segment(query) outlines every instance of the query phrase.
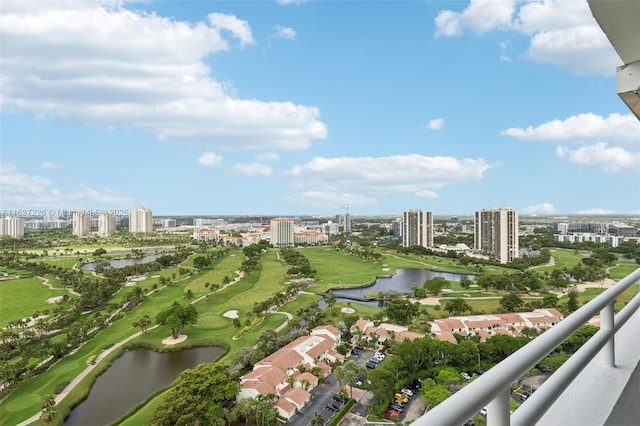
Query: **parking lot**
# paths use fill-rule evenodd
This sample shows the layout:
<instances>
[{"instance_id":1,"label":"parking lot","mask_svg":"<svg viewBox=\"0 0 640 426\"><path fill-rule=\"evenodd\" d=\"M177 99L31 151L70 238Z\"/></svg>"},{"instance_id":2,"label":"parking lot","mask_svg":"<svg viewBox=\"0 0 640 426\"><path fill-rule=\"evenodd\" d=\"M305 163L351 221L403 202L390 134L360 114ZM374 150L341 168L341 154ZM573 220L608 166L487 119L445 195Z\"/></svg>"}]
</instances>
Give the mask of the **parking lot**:
<instances>
[{"instance_id":1,"label":"parking lot","mask_svg":"<svg viewBox=\"0 0 640 426\"><path fill-rule=\"evenodd\" d=\"M339 381L332 374L328 378L326 385L318 386L311 391L312 397L311 401L298 413L291 418L286 425L299 426L308 426L317 412L321 413L326 423L335 415L334 411L326 408L328 404L333 401L333 395L339 391ZM346 426L354 426L364 424L369 413L368 407L373 397L372 393L366 390L354 386L353 393L353 398L357 401L342 421L341 425ZM400 421L410 420L414 420L423 415L427 404L417 395L410 398L406 404L399 418ZM364 366L373 358L375 351L363 349L356 355L350 355L350 359L359 365Z\"/></svg>"}]
</instances>

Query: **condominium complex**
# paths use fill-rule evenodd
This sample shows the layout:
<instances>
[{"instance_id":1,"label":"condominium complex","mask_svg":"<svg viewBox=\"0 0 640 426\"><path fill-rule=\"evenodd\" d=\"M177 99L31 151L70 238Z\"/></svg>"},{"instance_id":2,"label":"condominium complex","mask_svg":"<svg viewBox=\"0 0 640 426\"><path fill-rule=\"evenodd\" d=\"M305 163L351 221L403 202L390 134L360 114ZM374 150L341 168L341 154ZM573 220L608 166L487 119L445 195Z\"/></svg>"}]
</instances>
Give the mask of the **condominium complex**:
<instances>
[{"instance_id":1,"label":"condominium complex","mask_svg":"<svg viewBox=\"0 0 640 426\"><path fill-rule=\"evenodd\" d=\"M80 237L84 237L89 235L91 230L91 215L83 210L78 211L74 211L72 218L72 232L74 236Z\"/></svg>"},{"instance_id":2,"label":"condominium complex","mask_svg":"<svg viewBox=\"0 0 640 426\"><path fill-rule=\"evenodd\" d=\"M434 231L433 220L433 216L432 212L423 211L418 209L414 209L403 213L403 247L421 246L422 247L433 247Z\"/></svg>"},{"instance_id":3,"label":"condominium complex","mask_svg":"<svg viewBox=\"0 0 640 426\"><path fill-rule=\"evenodd\" d=\"M7 235L13 238L20 238L24 236L25 221L21 218L15 217L7 217L0 219L0 235Z\"/></svg>"},{"instance_id":4,"label":"condominium complex","mask_svg":"<svg viewBox=\"0 0 640 426\"><path fill-rule=\"evenodd\" d=\"M131 210L129 216L129 229L130 233L153 233L153 219L152 212L150 209L143 207L135 210Z\"/></svg>"},{"instance_id":5,"label":"condominium complex","mask_svg":"<svg viewBox=\"0 0 640 426\"><path fill-rule=\"evenodd\" d=\"M492 256L501 263L508 263L518 256L519 249L518 232L518 213L513 209L509 207L502 207L499 209L487 208L475 213L475 218L474 251L486 253Z\"/></svg>"},{"instance_id":6,"label":"condominium complex","mask_svg":"<svg viewBox=\"0 0 640 426\"><path fill-rule=\"evenodd\" d=\"M275 248L284 247L294 247L294 220L291 218L275 218L270 221L271 233L271 243Z\"/></svg>"},{"instance_id":7,"label":"condominium complex","mask_svg":"<svg viewBox=\"0 0 640 426\"><path fill-rule=\"evenodd\" d=\"M116 227L116 219L115 215L103 212L99 214L98 219L98 236L103 238L111 236L115 233Z\"/></svg>"}]
</instances>

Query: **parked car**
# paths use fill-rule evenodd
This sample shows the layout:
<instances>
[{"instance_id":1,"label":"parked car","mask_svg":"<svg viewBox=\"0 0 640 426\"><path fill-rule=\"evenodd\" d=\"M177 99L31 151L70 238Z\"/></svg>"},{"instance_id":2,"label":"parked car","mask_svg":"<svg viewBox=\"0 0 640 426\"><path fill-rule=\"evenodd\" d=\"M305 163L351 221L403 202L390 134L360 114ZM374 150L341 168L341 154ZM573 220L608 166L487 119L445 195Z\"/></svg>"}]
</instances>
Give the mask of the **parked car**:
<instances>
[{"instance_id":1,"label":"parked car","mask_svg":"<svg viewBox=\"0 0 640 426\"><path fill-rule=\"evenodd\" d=\"M367 369L374 369L378 367L378 363L372 361L368 361L365 365Z\"/></svg>"},{"instance_id":2,"label":"parked car","mask_svg":"<svg viewBox=\"0 0 640 426\"><path fill-rule=\"evenodd\" d=\"M545 365L538 365L537 368L541 373L550 373L554 371L549 367Z\"/></svg>"},{"instance_id":3,"label":"parked car","mask_svg":"<svg viewBox=\"0 0 640 426\"><path fill-rule=\"evenodd\" d=\"M337 406L335 402L330 402L326 407L326 409L336 412L341 408Z\"/></svg>"},{"instance_id":4,"label":"parked car","mask_svg":"<svg viewBox=\"0 0 640 426\"><path fill-rule=\"evenodd\" d=\"M487 407L483 407L480 412L480 413L482 416L486 416L487 414Z\"/></svg>"},{"instance_id":5,"label":"parked car","mask_svg":"<svg viewBox=\"0 0 640 426\"><path fill-rule=\"evenodd\" d=\"M468 373L464 372L462 372L460 373L462 377L466 380L470 380L471 378L471 377Z\"/></svg>"},{"instance_id":6,"label":"parked car","mask_svg":"<svg viewBox=\"0 0 640 426\"><path fill-rule=\"evenodd\" d=\"M384 416L387 420L392 420L392 416L394 415L396 416L400 416L401 413L399 411L389 408L388 407L385 411Z\"/></svg>"},{"instance_id":7,"label":"parked car","mask_svg":"<svg viewBox=\"0 0 640 426\"><path fill-rule=\"evenodd\" d=\"M392 409L401 413L402 413L404 409L402 405L401 405L396 402L393 402L388 405L389 409Z\"/></svg>"},{"instance_id":8,"label":"parked car","mask_svg":"<svg viewBox=\"0 0 640 426\"><path fill-rule=\"evenodd\" d=\"M403 388L400 392L401 393L407 397L409 398L413 396L414 394L415 393L411 390L407 388Z\"/></svg>"},{"instance_id":9,"label":"parked car","mask_svg":"<svg viewBox=\"0 0 640 426\"><path fill-rule=\"evenodd\" d=\"M360 355L361 351L356 348L354 348L351 350L351 354L356 356Z\"/></svg>"},{"instance_id":10,"label":"parked car","mask_svg":"<svg viewBox=\"0 0 640 426\"><path fill-rule=\"evenodd\" d=\"M394 395L395 400L401 403L405 404L408 402L408 398L401 393L400 394L399 392Z\"/></svg>"},{"instance_id":11,"label":"parked car","mask_svg":"<svg viewBox=\"0 0 640 426\"><path fill-rule=\"evenodd\" d=\"M342 404L344 404L347 402L347 398L343 396L338 394L334 394L333 396L333 400Z\"/></svg>"}]
</instances>

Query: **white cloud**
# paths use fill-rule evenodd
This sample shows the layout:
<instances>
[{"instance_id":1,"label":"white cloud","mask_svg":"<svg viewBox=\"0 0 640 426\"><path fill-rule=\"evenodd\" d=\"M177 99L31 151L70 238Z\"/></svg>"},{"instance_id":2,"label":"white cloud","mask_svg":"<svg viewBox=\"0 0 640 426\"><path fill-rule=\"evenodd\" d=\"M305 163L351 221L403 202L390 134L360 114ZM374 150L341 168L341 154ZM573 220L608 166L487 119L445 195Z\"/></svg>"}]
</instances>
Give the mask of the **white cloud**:
<instances>
[{"instance_id":1,"label":"white cloud","mask_svg":"<svg viewBox=\"0 0 640 426\"><path fill-rule=\"evenodd\" d=\"M55 169L62 168L62 166L56 163L52 162L43 162L39 167L40 169L45 170L51 170Z\"/></svg>"},{"instance_id":2,"label":"white cloud","mask_svg":"<svg viewBox=\"0 0 640 426\"><path fill-rule=\"evenodd\" d=\"M509 41L501 41L500 43L499 41L499 46L501 54L500 55L500 60L503 62L511 62L512 58L506 53L509 47Z\"/></svg>"},{"instance_id":3,"label":"white cloud","mask_svg":"<svg viewBox=\"0 0 640 426\"><path fill-rule=\"evenodd\" d=\"M586 215L606 215L615 213L613 210L600 208L594 208L592 209L587 209L578 211L577 214Z\"/></svg>"},{"instance_id":4,"label":"white cloud","mask_svg":"<svg viewBox=\"0 0 640 426\"><path fill-rule=\"evenodd\" d=\"M438 196L438 194L436 192L427 190L421 190L423 191L418 191L415 193L413 194L417 197L422 198L437 198Z\"/></svg>"},{"instance_id":5,"label":"white cloud","mask_svg":"<svg viewBox=\"0 0 640 426\"><path fill-rule=\"evenodd\" d=\"M0 26L2 73L0 90L2 112L27 111L41 118L113 128L136 128L151 132L161 140L197 144L217 148L270 150L274 149L297 150L309 148L312 140L326 138L327 128L319 119L319 109L290 102L274 102L237 98L227 84L212 79L211 71L204 61L209 55L228 50L233 42L242 47L254 43L249 23L234 16L215 13L209 14L207 22L191 23L126 9L113 1L103 8L97 2L55 2L55 7L44 7L38 2L4 2Z\"/></svg>"},{"instance_id":6,"label":"white cloud","mask_svg":"<svg viewBox=\"0 0 640 426\"><path fill-rule=\"evenodd\" d=\"M211 24L212 28L218 32L224 30L228 31L239 40L242 45L253 44L254 40L249 26L247 22L232 15L228 15L217 13L210 13L208 17Z\"/></svg>"},{"instance_id":7,"label":"white cloud","mask_svg":"<svg viewBox=\"0 0 640 426\"><path fill-rule=\"evenodd\" d=\"M317 157L305 164L295 166L285 174L291 177L293 186L313 188L323 192L336 192L386 194L393 193L411 193L431 197L437 196L436 190L452 184L482 179L484 172L493 166L488 164L484 159L458 159L450 157L431 157L415 154L410 155L383 157L353 157L331 158Z\"/></svg>"},{"instance_id":8,"label":"white cloud","mask_svg":"<svg viewBox=\"0 0 640 426\"><path fill-rule=\"evenodd\" d=\"M460 12L448 10L441 11L435 20L437 36L454 36L463 34L466 28L478 34L492 30L511 30L530 37L530 46L524 57L533 61L556 65L580 74L614 75L616 66L622 63L593 17L586 1L549 0L524 1L518 2L512 0L471 0L468 6ZM501 52L501 60L509 60L510 57Z\"/></svg>"},{"instance_id":9,"label":"white cloud","mask_svg":"<svg viewBox=\"0 0 640 426\"><path fill-rule=\"evenodd\" d=\"M592 113L584 113L572 116L564 120L553 120L535 127L531 126L524 128L510 128L501 132L502 135L511 136L524 140L545 141L576 141L603 140L614 143L640 146L640 122L631 114L624 115L613 113L606 118Z\"/></svg>"},{"instance_id":10,"label":"white cloud","mask_svg":"<svg viewBox=\"0 0 640 426\"><path fill-rule=\"evenodd\" d=\"M293 28L287 27L283 27L279 25L275 25L274 28L275 34L273 35L274 37L283 38L287 39L294 40L297 38L297 34L295 30Z\"/></svg>"},{"instance_id":11,"label":"white cloud","mask_svg":"<svg viewBox=\"0 0 640 426\"><path fill-rule=\"evenodd\" d=\"M426 127L427 129L432 130L439 130L443 128L445 124L445 122L443 118L437 118L429 121Z\"/></svg>"},{"instance_id":12,"label":"white cloud","mask_svg":"<svg viewBox=\"0 0 640 426\"><path fill-rule=\"evenodd\" d=\"M582 166L597 168L609 172L634 173L640 173L640 152L631 152L619 147L611 147L604 143L597 143L599 144L584 146L575 150L562 146L556 147L556 155L561 158L567 158L569 162Z\"/></svg>"},{"instance_id":13,"label":"white cloud","mask_svg":"<svg viewBox=\"0 0 640 426\"><path fill-rule=\"evenodd\" d=\"M555 213L555 209L554 204L546 203L539 204L523 208L520 212L526 215L546 215Z\"/></svg>"},{"instance_id":14,"label":"white cloud","mask_svg":"<svg viewBox=\"0 0 640 426\"><path fill-rule=\"evenodd\" d=\"M204 166L213 167L220 165L222 161L222 156L214 153L215 152L205 152L197 159L197 163Z\"/></svg>"},{"instance_id":15,"label":"white cloud","mask_svg":"<svg viewBox=\"0 0 640 426\"><path fill-rule=\"evenodd\" d=\"M270 152L266 152L266 153L259 154L255 156L255 159L260 162L274 162L278 161L280 157L277 153Z\"/></svg>"},{"instance_id":16,"label":"white cloud","mask_svg":"<svg viewBox=\"0 0 640 426\"><path fill-rule=\"evenodd\" d=\"M310 208L324 208L322 209L341 207L346 205L351 206L362 206L377 205L377 199L359 195L347 193L315 191L308 191L301 193L295 194L285 197L285 200L293 204L299 205Z\"/></svg>"},{"instance_id":17,"label":"white cloud","mask_svg":"<svg viewBox=\"0 0 640 426\"><path fill-rule=\"evenodd\" d=\"M271 166L265 164L259 163L252 163L248 164L236 164L232 166L232 170L236 173L243 176L268 176L272 175L273 171Z\"/></svg>"},{"instance_id":18,"label":"white cloud","mask_svg":"<svg viewBox=\"0 0 640 426\"><path fill-rule=\"evenodd\" d=\"M471 0L469 4L463 11L459 12L450 11L446 10L439 13L435 20L437 30L436 35L452 36L462 34L465 28L471 28L475 33L480 34L496 28L503 28L509 26L515 9L515 0Z\"/></svg>"},{"instance_id":19,"label":"white cloud","mask_svg":"<svg viewBox=\"0 0 640 426\"><path fill-rule=\"evenodd\" d=\"M13 164L0 160L0 204L4 209L21 208L26 209L30 208L37 209L66 209L70 210L82 208L89 209L126 207L134 204L134 200L109 188L95 189L83 183L67 191L62 191L56 188L51 180L37 175L30 175L20 172L17 167Z\"/></svg>"}]
</instances>

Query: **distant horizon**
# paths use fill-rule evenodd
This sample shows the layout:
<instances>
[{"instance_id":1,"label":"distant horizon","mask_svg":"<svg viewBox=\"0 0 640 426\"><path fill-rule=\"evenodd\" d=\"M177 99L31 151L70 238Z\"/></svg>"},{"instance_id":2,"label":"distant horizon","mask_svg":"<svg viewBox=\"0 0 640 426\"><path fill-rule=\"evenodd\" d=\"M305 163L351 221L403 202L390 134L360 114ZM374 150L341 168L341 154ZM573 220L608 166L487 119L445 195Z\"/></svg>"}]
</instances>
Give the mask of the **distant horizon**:
<instances>
[{"instance_id":1,"label":"distant horizon","mask_svg":"<svg viewBox=\"0 0 640 426\"><path fill-rule=\"evenodd\" d=\"M640 122L616 93L616 67L623 63L592 14L587 1L496 1L489 8L479 0L443 1L202 1L150 0L142 2L103 0L34 1L4 1L0 9L2 49L0 188L0 210L45 207L49 209L119 209L144 204L168 216L179 211L288 211L298 215L335 215L346 207L355 215L394 215L413 207L434 212L463 212L507 204L523 215L640 215Z\"/></svg>"}]
</instances>

